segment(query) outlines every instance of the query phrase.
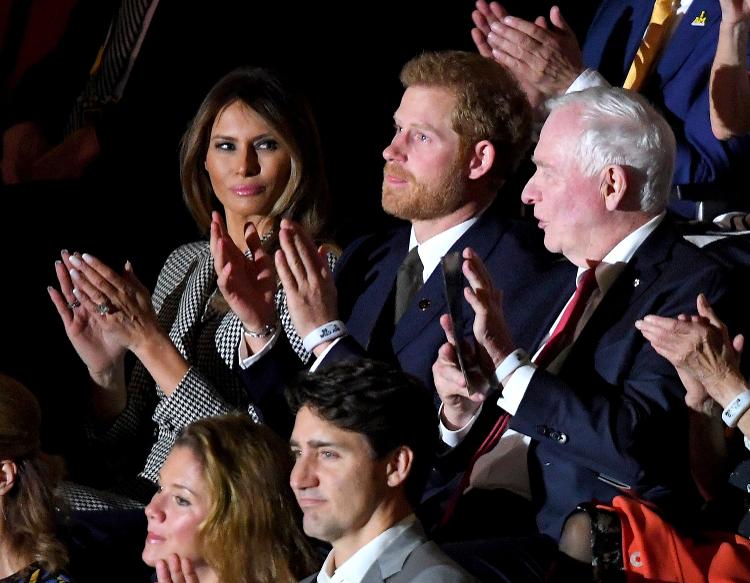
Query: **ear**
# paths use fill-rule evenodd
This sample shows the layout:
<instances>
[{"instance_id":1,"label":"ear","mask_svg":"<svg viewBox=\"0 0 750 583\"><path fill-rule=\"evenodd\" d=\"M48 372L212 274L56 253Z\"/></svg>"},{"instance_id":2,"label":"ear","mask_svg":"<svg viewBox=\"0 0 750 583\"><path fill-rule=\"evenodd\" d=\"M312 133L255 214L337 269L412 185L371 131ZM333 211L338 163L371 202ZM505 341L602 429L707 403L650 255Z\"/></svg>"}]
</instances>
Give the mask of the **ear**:
<instances>
[{"instance_id":1,"label":"ear","mask_svg":"<svg viewBox=\"0 0 750 583\"><path fill-rule=\"evenodd\" d=\"M208 169L207 168L207 159L204 159L204 168L207 172Z\"/></svg>"},{"instance_id":2,"label":"ear","mask_svg":"<svg viewBox=\"0 0 750 583\"><path fill-rule=\"evenodd\" d=\"M628 188L627 174L624 167L617 165L608 165L602 171L601 192L604 203L608 211L623 210L624 203Z\"/></svg>"},{"instance_id":3,"label":"ear","mask_svg":"<svg viewBox=\"0 0 750 583\"><path fill-rule=\"evenodd\" d=\"M413 452L408 446L400 446L392 453L391 458L386 468L387 474L387 485L392 488L398 487L404 483L411 469L413 461Z\"/></svg>"},{"instance_id":4,"label":"ear","mask_svg":"<svg viewBox=\"0 0 750 583\"><path fill-rule=\"evenodd\" d=\"M5 460L0 460L0 495L6 495L12 488L15 482L17 471L17 465L13 460L7 459Z\"/></svg>"},{"instance_id":5,"label":"ear","mask_svg":"<svg viewBox=\"0 0 750 583\"><path fill-rule=\"evenodd\" d=\"M473 180L477 180L488 173L494 164L495 154L494 146L487 140L482 140L474 145L469 162L469 173L468 177Z\"/></svg>"}]
</instances>

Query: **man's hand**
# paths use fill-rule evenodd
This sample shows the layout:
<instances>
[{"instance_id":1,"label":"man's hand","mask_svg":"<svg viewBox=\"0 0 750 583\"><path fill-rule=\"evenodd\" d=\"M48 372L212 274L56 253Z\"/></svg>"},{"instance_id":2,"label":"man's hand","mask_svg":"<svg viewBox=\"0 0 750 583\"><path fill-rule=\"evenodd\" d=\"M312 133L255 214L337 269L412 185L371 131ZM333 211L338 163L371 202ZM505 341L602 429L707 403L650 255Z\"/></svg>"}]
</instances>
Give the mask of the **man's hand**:
<instances>
[{"instance_id":1,"label":"man's hand","mask_svg":"<svg viewBox=\"0 0 750 583\"><path fill-rule=\"evenodd\" d=\"M744 345L744 337L740 335L730 338L726 325L717 317L704 295L700 294L697 300L698 316L679 315L677 319L650 315L636 322L636 326L651 344L656 352L668 360L677 370L686 385L688 406L696 410L705 400L703 389L724 408L740 392L744 391L744 380L739 368L740 355Z\"/></svg>"},{"instance_id":2,"label":"man's hand","mask_svg":"<svg viewBox=\"0 0 750 583\"><path fill-rule=\"evenodd\" d=\"M21 183L30 179L32 165L48 151L50 147L39 126L33 122L23 122L10 127L3 133L3 157L0 167L2 171L3 184L9 185Z\"/></svg>"},{"instance_id":3,"label":"man's hand","mask_svg":"<svg viewBox=\"0 0 750 583\"><path fill-rule=\"evenodd\" d=\"M327 254L325 248L316 249L314 243L300 226L285 218L281 223L279 238L281 249L276 252L275 261L277 272L285 291L290 316L297 332L303 338L318 327L337 318L337 294L332 274L328 265ZM315 354L319 355L329 343L324 343L316 347Z\"/></svg>"},{"instance_id":4,"label":"man's hand","mask_svg":"<svg viewBox=\"0 0 750 583\"><path fill-rule=\"evenodd\" d=\"M440 317L440 323L444 330L448 341L439 348L437 361L432 366L433 377L438 395L443 403L443 407L441 420L446 427L451 430L458 429L466 425L484 401L491 385L487 372L482 372L477 364L473 354L468 352L466 366L470 367L467 372L472 390L470 391L459 365L454 347L456 341L449 316L445 314Z\"/></svg>"},{"instance_id":5,"label":"man's hand","mask_svg":"<svg viewBox=\"0 0 750 583\"><path fill-rule=\"evenodd\" d=\"M508 15L502 6L494 2L490 4L480 0L472 16L476 27L472 31L472 37L481 55L495 60L506 67L516 78L534 109L540 107L545 100L563 94L585 69L579 45L574 33L563 17L558 6L553 6L550 11L549 25L542 15L532 22Z\"/></svg>"},{"instance_id":6,"label":"man's hand","mask_svg":"<svg viewBox=\"0 0 750 583\"><path fill-rule=\"evenodd\" d=\"M506 324L502 307L502 293L494 288L490 275L481 260L470 247L463 250L463 272L470 286L464 289L465 297L475 313L473 332L479 348L480 365L496 369L515 348Z\"/></svg>"},{"instance_id":7,"label":"man's hand","mask_svg":"<svg viewBox=\"0 0 750 583\"><path fill-rule=\"evenodd\" d=\"M90 164L98 158L100 153L100 148L95 129L91 126L87 126L76 131L70 135L62 142L49 150L31 164L29 179L34 180L62 180L79 178Z\"/></svg>"}]
</instances>

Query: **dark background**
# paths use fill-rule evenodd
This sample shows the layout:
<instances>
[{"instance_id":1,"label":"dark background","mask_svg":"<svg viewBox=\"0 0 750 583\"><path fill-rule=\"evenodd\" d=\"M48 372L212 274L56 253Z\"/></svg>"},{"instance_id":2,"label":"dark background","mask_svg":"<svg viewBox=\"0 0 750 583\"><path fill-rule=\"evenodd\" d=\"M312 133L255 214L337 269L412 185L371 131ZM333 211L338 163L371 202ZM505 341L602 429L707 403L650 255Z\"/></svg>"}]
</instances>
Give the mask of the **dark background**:
<instances>
[{"instance_id":1,"label":"dark background","mask_svg":"<svg viewBox=\"0 0 750 583\"><path fill-rule=\"evenodd\" d=\"M472 2L468 0L380 2L264 2L240 1L188 2L161 0L108 136L102 162L83 181L35 184L0 189L0 239L5 260L0 281L0 370L20 379L40 396L45 414L47 449L67 453L78 446L88 395L85 371L68 342L44 287L56 284L53 266L61 248L94 253L116 267L129 258L146 285L152 288L159 268L169 252L180 244L201 237L182 204L178 175L177 149L180 136L209 88L225 73L240 64L270 65L296 81L310 100L319 123L334 205L331 220L336 241L343 246L359 235L389 226L390 220L381 212L382 151L392 137L392 117L403 91L397 78L402 65L419 51L437 49L475 50L470 35ZM79 16L87 10L101 22L103 8L114 3L103 0L78 0L70 18L78 21L76 35L63 36L63 45L74 57L37 74L43 79L28 98L43 109L64 100L80 81L72 71L87 71L91 62L82 46L100 46L99 38L87 39L102 27ZM0 69L2 85L0 120L9 124L9 100L17 81L12 64L20 58L20 31L28 24L31 13L18 8L28 2L13 0L0 10ZM560 2L564 14L581 38L598 3L594 0ZM548 13L551 2L514 0L505 4L511 13L528 18ZM519 212L518 187L512 184L501 194L509 213Z\"/></svg>"}]
</instances>

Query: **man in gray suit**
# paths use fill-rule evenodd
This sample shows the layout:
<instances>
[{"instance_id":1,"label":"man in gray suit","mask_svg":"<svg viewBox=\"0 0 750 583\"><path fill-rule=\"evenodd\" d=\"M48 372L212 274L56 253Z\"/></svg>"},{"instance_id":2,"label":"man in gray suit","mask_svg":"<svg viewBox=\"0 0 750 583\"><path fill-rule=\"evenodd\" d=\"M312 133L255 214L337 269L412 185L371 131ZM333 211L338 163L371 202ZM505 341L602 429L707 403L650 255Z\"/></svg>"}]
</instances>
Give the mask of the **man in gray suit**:
<instances>
[{"instance_id":1,"label":"man in gray suit","mask_svg":"<svg viewBox=\"0 0 750 583\"><path fill-rule=\"evenodd\" d=\"M332 548L321 570L305 579L303 583L344 581L351 583L401 582L460 583L475 581L428 539L413 511L425 484L437 443L437 420L430 392L416 379L390 366L372 361L360 360L333 366L324 372L309 374L287 393L289 405L297 414L290 445L296 462L289 480L304 514L303 524L306 535L331 543Z\"/></svg>"}]
</instances>

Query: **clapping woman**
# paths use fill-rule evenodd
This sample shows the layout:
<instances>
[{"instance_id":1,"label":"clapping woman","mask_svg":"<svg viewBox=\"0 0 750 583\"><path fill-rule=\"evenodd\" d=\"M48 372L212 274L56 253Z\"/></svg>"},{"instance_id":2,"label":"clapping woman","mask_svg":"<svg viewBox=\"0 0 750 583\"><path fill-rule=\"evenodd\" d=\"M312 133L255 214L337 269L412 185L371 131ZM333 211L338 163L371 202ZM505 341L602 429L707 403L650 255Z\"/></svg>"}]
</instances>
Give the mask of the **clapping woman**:
<instances>
[{"instance_id":1,"label":"clapping woman","mask_svg":"<svg viewBox=\"0 0 750 583\"><path fill-rule=\"evenodd\" d=\"M161 272L152 298L126 262L122 275L92 256L64 253L55 266L61 290L49 289L70 340L89 371L94 386L93 407L98 424L90 433L103 461L114 462L120 476L127 462L141 470L137 478L118 482L107 489L126 498L77 488L68 494L76 509L99 509L145 503L153 493L158 475L179 430L195 420L243 408L257 421L264 416L263 396L251 399L232 371L238 358L248 360L267 349L283 335L301 361L309 358L287 315L285 299L273 270L272 253L278 247L277 226L284 216L299 221L316 240L321 238L328 197L316 127L306 103L270 72L259 68L243 68L226 75L209 92L184 138L181 153L181 178L186 202L200 228L210 231L210 242L202 241L181 246L170 255ZM127 381L123 357L128 350L139 360Z\"/></svg>"}]
</instances>

